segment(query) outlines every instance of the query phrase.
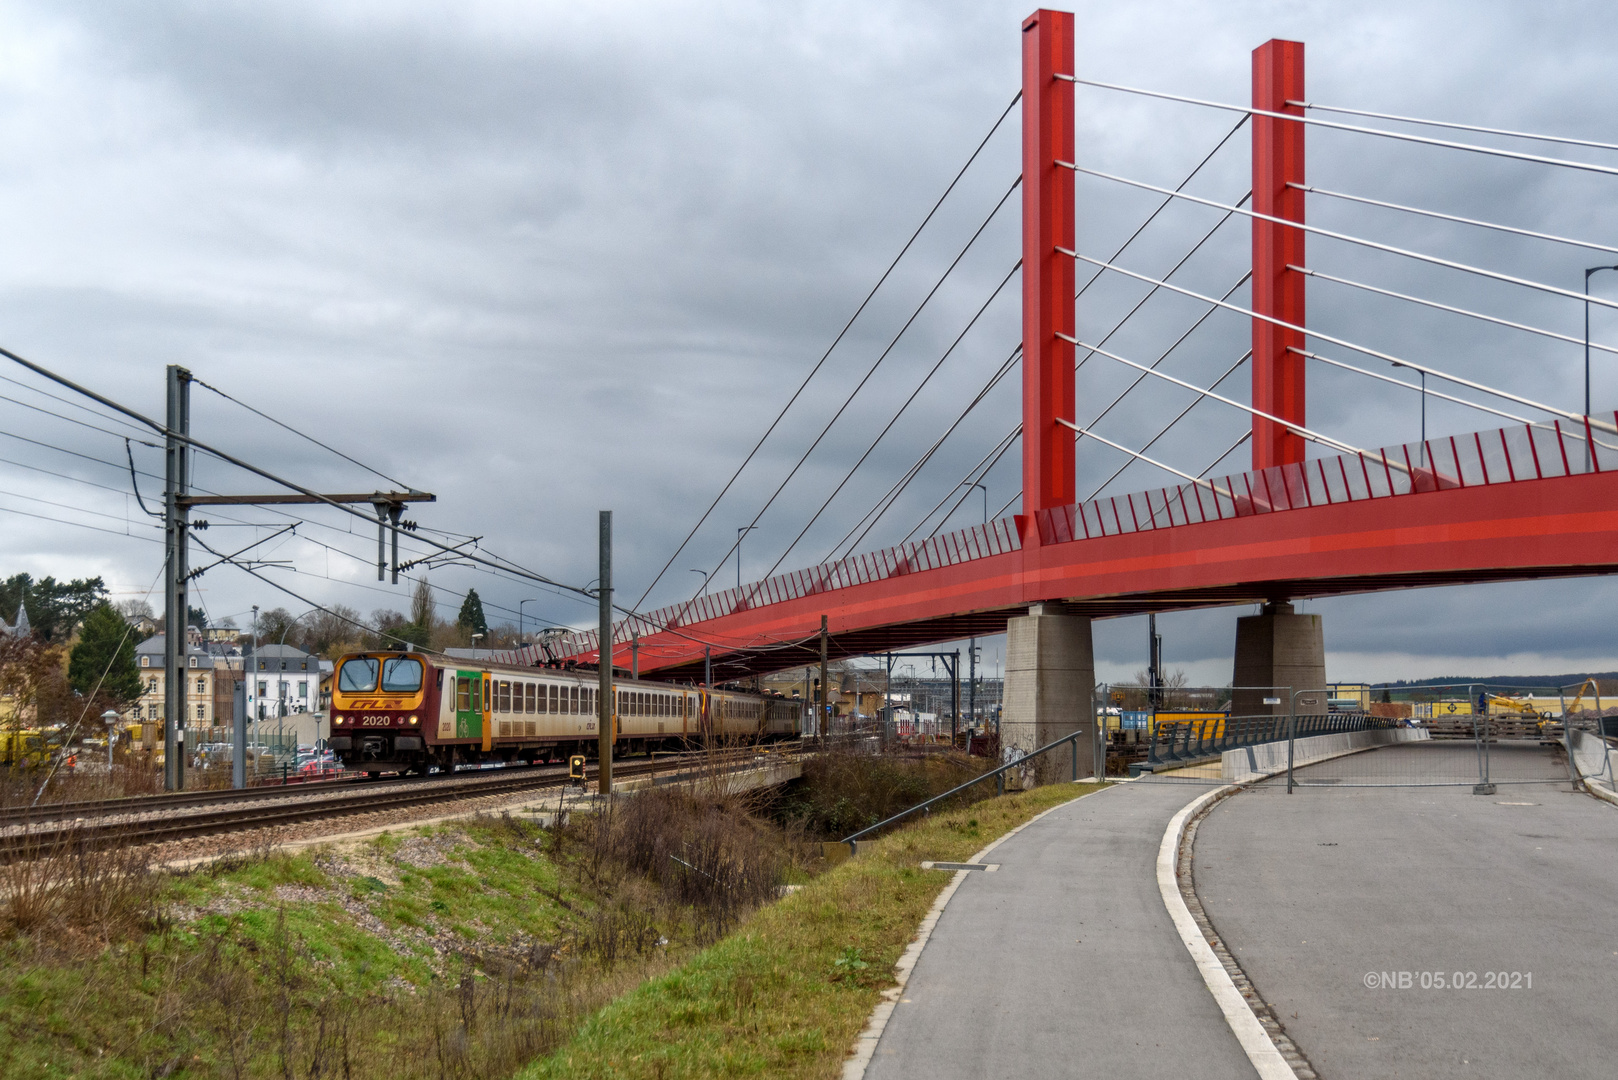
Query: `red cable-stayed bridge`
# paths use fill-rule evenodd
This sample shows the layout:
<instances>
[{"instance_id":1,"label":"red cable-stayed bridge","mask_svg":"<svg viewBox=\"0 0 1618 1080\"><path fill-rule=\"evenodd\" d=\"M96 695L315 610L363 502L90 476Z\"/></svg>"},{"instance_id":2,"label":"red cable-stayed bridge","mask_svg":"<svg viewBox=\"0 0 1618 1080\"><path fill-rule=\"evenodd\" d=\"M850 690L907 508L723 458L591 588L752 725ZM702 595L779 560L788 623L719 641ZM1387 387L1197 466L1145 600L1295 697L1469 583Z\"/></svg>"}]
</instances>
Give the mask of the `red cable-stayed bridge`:
<instances>
[{"instance_id":1,"label":"red cable-stayed bridge","mask_svg":"<svg viewBox=\"0 0 1618 1080\"><path fill-rule=\"evenodd\" d=\"M1270 40L1253 53L1252 105L1240 106L1090 82L1074 75L1072 15L1039 10L1024 24L1022 110L1022 512L972 527L820 564L628 617L614 626L614 663L660 679L725 679L799 666L818 659L823 617L834 659L1001 632L1031 605L1059 601L1066 612L1100 617L1438 585L1594 575L1618 571L1618 414L1567 410L1490 386L1427 359L1396 355L1308 328L1304 285L1310 277L1562 341L1580 339L1327 273L1306 261L1310 234L1548 294L1583 300L1571 290L1310 225L1305 220L1305 196L1340 200L1613 253L1615 248L1330 190L1304 180L1305 138L1311 126L1618 177L1618 167L1467 142L1476 133L1515 137L1523 134L1447 123L1443 138L1366 125L1410 118L1307 103L1301 43ZM1252 200L1224 203L1087 167L1075 153L1075 87L1084 84L1239 113L1252 127ZM1078 250L1074 176L1087 175L1215 209L1251 221L1250 305L1195 291ZM1252 394L1243 402L1191 383L1105 345L1078 336L1075 308L1079 266L1139 282L1250 321L1252 348L1227 373L1249 360ZM1137 450L1076 423L1075 369L1098 356L1140 372L1131 387L1165 381L1251 414L1252 470L1224 476L1193 475L1147 453L1158 436ZM1412 384L1342 358L1348 353L1420 374L1422 393L1508 420L1470 433L1373 449L1312 429L1306 421L1305 364L1310 361L1414 389ZM1079 501L1076 490L1075 439L1090 439L1177 476L1175 485ZM596 633L576 631L511 656L523 662L597 661ZM1536 137L1611 151L1618 147L1584 140ZM1329 453L1307 458L1310 441Z\"/></svg>"}]
</instances>

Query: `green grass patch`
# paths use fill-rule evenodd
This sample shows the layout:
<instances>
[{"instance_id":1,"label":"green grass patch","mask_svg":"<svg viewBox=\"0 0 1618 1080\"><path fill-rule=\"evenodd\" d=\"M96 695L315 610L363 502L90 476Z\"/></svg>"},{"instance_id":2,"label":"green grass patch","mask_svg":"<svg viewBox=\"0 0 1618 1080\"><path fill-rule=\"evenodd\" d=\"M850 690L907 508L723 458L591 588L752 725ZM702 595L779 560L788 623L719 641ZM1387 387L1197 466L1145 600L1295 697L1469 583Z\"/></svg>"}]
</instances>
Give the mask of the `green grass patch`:
<instances>
[{"instance_id":1,"label":"green grass patch","mask_svg":"<svg viewBox=\"0 0 1618 1080\"><path fill-rule=\"evenodd\" d=\"M927 819L863 847L860 855L813 880L782 901L756 911L731 934L673 972L646 983L591 1016L569 1042L522 1073L523 1080L758 1076L824 1078L839 1076L844 1057L885 988L893 984L892 969L950 875L919 869L921 861L964 861L990 841L1045 810L1098 789L1099 785L1059 784L988 800Z\"/></svg>"}]
</instances>

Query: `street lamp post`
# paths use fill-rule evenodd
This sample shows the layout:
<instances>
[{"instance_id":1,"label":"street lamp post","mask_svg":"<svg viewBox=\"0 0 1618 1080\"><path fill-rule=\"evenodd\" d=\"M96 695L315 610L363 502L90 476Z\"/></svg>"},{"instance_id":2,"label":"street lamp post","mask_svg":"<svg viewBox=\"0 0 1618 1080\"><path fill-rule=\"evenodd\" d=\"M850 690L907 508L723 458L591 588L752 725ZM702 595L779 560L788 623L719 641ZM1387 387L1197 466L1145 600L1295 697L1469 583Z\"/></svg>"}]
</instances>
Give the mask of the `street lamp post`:
<instances>
[{"instance_id":1,"label":"street lamp post","mask_svg":"<svg viewBox=\"0 0 1618 1080\"><path fill-rule=\"evenodd\" d=\"M472 633L471 636L473 651L473 659L475 662L478 658L478 641L486 635L479 633Z\"/></svg>"},{"instance_id":2,"label":"street lamp post","mask_svg":"<svg viewBox=\"0 0 1618 1080\"><path fill-rule=\"evenodd\" d=\"M538 602L539 598L530 598L520 601L519 606L519 647L524 643L523 632L523 605L529 602Z\"/></svg>"},{"instance_id":3,"label":"street lamp post","mask_svg":"<svg viewBox=\"0 0 1618 1080\"><path fill-rule=\"evenodd\" d=\"M693 568L688 571L703 576L703 582L700 588L701 594L705 594L708 585L709 577L706 571Z\"/></svg>"},{"instance_id":4,"label":"street lamp post","mask_svg":"<svg viewBox=\"0 0 1618 1080\"><path fill-rule=\"evenodd\" d=\"M1591 408L1590 317L1590 280L1593 274L1605 270L1618 270L1618 265L1601 265L1584 269L1584 416L1589 417ZM1586 441L1587 471L1589 467L1590 445Z\"/></svg>"},{"instance_id":5,"label":"street lamp post","mask_svg":"<svg viewBox=\"0 0 1618 1080\"><path fill-rule=\"evenodd\" d=\"M109 778L113 767L113 756L114 734L119 715L115 710L109 709L101 713L101 718L107 730L108 760Z\"/></svg>"},{"instance_id":6,"label":"street lamp post","mask_svg":"<svg viewBox=\"0 0 1618 1080\"><path fill-rule=\"evenodd\" d=\"M976 725L976 671L978 650L975 635L969 641L968 657L969 661L968 701L971 724ZM969 491L974 488L981 489L983 497L983 525L987 524L987 488L983 483L966 482L959 486L967 486Z\"/></svg>"},{"instance_id":7,"label":"street lamp post","mask_svg":"<svg viewBox=\"0 0 1618 1080\"><path fill-rule=\"evenodd\" d=\"M742 539L749 532L758 527L750 524L749 526L738 528L738 538L736 547L737 565L737 588L740 589L742 584Z\"/></svg>"}]
</instances>

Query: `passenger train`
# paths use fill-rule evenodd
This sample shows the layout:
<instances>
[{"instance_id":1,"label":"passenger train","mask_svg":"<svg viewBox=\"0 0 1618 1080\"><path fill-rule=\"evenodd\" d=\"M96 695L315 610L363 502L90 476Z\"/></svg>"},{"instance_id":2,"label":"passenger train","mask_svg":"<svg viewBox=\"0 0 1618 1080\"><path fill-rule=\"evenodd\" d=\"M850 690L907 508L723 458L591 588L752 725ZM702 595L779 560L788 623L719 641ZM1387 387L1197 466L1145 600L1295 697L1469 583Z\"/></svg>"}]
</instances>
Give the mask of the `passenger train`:
<instances>
[{"instance_id":1,"label":"passenger train","mask_svg":"<svg viewBox=\"0 0 1618 1080\"><path fill-rule=\"evenodd\" d=\"M458 765L521 761L532 763L575 754L594 756L598 746L597 673L526 667L409 652L370 652L345 655L337 661L332 690L330 747L346 767L368 773L449 771ZM638 680L614 680L612 707L614 755L679 748L715 741L769 740L796 737L801 727L801 704L797 699Z\"/></svg>"}]
</instances>

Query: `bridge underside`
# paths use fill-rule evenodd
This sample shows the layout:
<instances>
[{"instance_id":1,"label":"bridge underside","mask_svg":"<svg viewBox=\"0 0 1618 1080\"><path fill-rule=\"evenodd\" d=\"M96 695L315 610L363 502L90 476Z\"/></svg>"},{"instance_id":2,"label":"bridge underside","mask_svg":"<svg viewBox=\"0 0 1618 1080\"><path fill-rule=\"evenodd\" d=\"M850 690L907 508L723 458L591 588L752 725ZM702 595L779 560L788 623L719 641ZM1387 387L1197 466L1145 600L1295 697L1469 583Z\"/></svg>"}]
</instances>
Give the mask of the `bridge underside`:
<instances>
[{"instance_id":1,"label":"bridge underside","mask_svg":"<svg viewBox=\"0 0 1618 1080\"><path fill-rule=\"evenodd\" d=\"M1141 613L1443 585L1599 575L1618 572L1618 508L1618 472L1589 474L1430 492L1049 544L749 609L640 638L639 663L642 675L673 680L702 680L705 648L711 647L715 681L767 673L818 662L820 617L828 618L829 657L840 658L1004 632L1007 620L1036 602L1065 601L1077 612L1099 618ZM614 663L629 667L629 647L619 642Z\"/></svg>"}]
</instances>

